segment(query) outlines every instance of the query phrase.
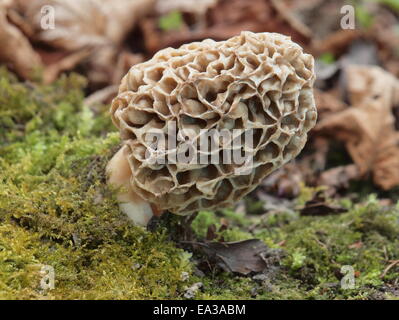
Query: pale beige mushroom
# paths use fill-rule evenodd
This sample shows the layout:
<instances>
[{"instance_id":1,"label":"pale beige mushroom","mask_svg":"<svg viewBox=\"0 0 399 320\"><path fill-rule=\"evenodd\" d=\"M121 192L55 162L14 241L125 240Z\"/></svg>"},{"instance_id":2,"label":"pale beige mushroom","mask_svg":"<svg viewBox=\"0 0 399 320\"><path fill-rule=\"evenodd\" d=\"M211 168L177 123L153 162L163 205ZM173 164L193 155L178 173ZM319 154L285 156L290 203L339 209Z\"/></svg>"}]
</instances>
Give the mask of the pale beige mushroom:
<instances>
[{"instance_id":1,"label":"pale beige mushroom","mask_svg":"<svg viewBox=\"0 0 399 320\"><path fill-rule=\"evenodd\" d=\"M113 121L119 129L124 144L122 150L117 153L108 166L109 182L117 186L124 186L124 191L119 196L121 207L137 224L145 225L154 213L169 211L176 214L185 215L201 210L211 210L232 205L254 189L269 174L297 156L304 146L307 139L307 132L316 124L317 112L313 96L314 72L314 59L288 37L279 34L242 32L239 36L220 42L209 40L184 45L178 49L167 48L157 53L151 60L133 67L123 79L117 96L112 103L111 112ZM188 129L198 133L203 129L253 130L254 145L252 163L246 165L247 174L237 173L240 165L220 163L208 164L167 163L154 165L144 156L150 147L144 133L155 129L165 133L171 123L176 123L178 135ZM156 154L166 156L180 151L182 141L172 148L166 144ZM190 136L191 143L200 142L200 134ZM219 142L218 152L223 152L225 143Z\"/></svg>"}]
</instances>

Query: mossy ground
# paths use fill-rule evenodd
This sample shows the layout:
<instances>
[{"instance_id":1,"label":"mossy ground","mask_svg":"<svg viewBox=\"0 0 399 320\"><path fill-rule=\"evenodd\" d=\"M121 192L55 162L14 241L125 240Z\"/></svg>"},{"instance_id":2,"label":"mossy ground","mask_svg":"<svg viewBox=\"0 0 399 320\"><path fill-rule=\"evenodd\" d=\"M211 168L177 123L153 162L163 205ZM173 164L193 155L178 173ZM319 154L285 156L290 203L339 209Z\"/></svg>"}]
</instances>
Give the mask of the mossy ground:
<instances>
[{"instance_id":1,"label":"mossy ground","mask_svg":"<svg viewBox=\"0 0 399 320\"><path fill-rule=\"evenodd\" d=\"M173 225L182 218L172 217L172 223L161 223L152 233L131 225L119 210L112 191L105 184L104 167L119 145L119 138L112 125L106 107L91 110L83 104L84 80L76 76L63 77L50 87L32 83L21 83L5 70L0 70L0 299L182 299L186 288L197 282L203 282L203 287L196 295L197 299L349 299L395 298L399 290L398 279L399 269L394 266L384 273L387 267L399 258L399 207L383 208L373 196L361 205L345 201L348 213L323 217L301 217L295 212L244 216L231 210L217 212L200 212L192 225L198 238L204 237L209 224L219 225L221 218L228 220L231 227L217 235L227 241L255 238L263 240L269 247L282 249L284 256L261 281L218 271L203 276L197 273L192 253L183 250L178 242L172 241ZM55 289L42 291L39 284L43 276L40 272L43 265L54 267L55 274ZM355 289L344 289L340 287L341 269L345 265L352 266L356 275Z\"/></svg>"}]
</instances>

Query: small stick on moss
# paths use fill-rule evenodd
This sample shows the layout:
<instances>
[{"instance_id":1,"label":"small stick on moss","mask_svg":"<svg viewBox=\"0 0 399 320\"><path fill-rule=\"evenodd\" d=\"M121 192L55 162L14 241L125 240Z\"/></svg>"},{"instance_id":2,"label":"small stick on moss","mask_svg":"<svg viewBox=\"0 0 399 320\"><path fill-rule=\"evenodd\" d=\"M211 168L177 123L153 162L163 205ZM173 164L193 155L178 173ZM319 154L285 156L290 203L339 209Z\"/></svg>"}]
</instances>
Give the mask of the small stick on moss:
<instances>
[{"instance_id":1,"label":"small stick on moss","mask_svg":"<svg viewBox=\"0 0 399 320\"><path fill-rule=\"evenodd\" d=\"M386 276L390 269L391 269L398 264L399 264L399 260L391 260L388 262L391 262L386 268L383 273L382 273L380 277L383 278Z\"/></svg>"}]
</instances>

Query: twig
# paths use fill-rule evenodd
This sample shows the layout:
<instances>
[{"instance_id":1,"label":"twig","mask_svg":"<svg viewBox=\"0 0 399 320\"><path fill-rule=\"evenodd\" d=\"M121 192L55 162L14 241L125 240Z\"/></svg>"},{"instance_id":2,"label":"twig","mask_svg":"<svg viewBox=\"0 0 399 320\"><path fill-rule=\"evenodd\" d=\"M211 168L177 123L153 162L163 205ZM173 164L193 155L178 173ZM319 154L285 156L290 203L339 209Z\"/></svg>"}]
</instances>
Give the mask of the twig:
<instances>
[{"instance_id":1,"label":"twig","mask_svg":"<svg viewBox=\"0 0 399 320\"><path fill-rule=\"evenodd\" d=\"M92 107L93 105L106 102L110 97L115 95L118 91L118 86L116 85L112 85L105 88L95 92L89 96L84 100L84 104L89 107Z\"/></svg>"},{"instance_id":2,"label":"twig","mask_svg":"<svg viewBox=\"0 0 399 320\"><path fill-rule=\"evenodd\" d=\"M391 262L386 268L383 273L382 273L380 277L383 278L384 278L391 268L392 268L398 264L399 264L399 260L392 260L389 262Z\"/></svg>"}]
</instances>

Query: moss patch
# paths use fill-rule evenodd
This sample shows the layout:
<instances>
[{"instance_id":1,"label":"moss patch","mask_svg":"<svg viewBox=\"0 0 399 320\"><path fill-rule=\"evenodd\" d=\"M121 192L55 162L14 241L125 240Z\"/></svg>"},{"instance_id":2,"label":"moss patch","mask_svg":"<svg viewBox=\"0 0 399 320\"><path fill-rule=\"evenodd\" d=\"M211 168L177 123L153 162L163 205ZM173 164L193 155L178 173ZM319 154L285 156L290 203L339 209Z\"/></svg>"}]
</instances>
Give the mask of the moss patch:
<instances>
[{"instance_id":1,"label":"moss patch","mask_svg":"<svg viewBox=\"0 0 399 320\"><path fill-rule=\"evenodd\" d=\"M396 266L384 272L393 261L399 259L398 208L382 208L374 197L364 203L354 205L349 201L345 201L348 212L338 216L316 217L299 217L298 213L284 212L261 215L261 205L247 200L248 217L230 210L199 213L193 224L196 239L205 238L210 224L219 227L227 221L229 227L217 232L219 238L229 241L259 238L271 247L281 249L284 257L273 263L262 277L241 277L218 271L204 275L196 270L196 263L202 257L181 248L171 221L179 222L180 217L174 217L151 232L132 226L118 209L113 192L105 184L104 169L108 160L118 148L119 138L112 125L106 107L93 111L83 105L85 80L75 75L59 79L55 84L48 86L32 83L21 83L4 70L0 70L0 299L183 299L185 289L198 281L203 283L203 289L197 293L196 298L213 299L287 299L291 298L332 299L394 298L398 289L396 282L399 270ZM55 272L55 289L43 290L40 286L42 266L51 266ZM341 269L345 265L352 266L355 277L355 289L345 289L340 287Z\"/></svg>"},{"instance_id":2,"label":"moss patch","mask_svg":"<svg viewBox=\"0 0 399 320\"><path fill-rule=\"evenodd\" d=\"M46 297L60 299L106 299L179 298L185 284L181 279L182 271L191 272L191 266L186 253L167 240L164 229L152 234L131 225L119 211L112 192L105 186L104 167L119 143L118 134L114 133L106 109L97 115L83 105L83 80L76 76L64 77L52 86L43 86L35 84L19 83L3 69L0 74L0 128L0 289L0 298L23 299ZM55 269L55 289L47 292L40 290L41 268L45 264Z\"/></svg>"}]
</instances>

